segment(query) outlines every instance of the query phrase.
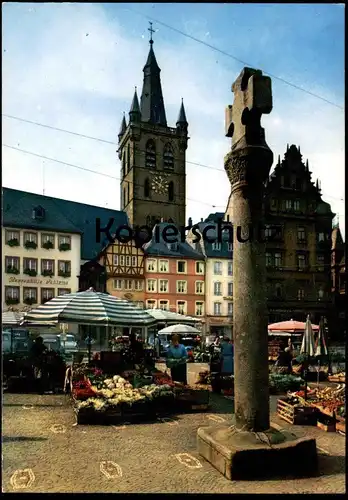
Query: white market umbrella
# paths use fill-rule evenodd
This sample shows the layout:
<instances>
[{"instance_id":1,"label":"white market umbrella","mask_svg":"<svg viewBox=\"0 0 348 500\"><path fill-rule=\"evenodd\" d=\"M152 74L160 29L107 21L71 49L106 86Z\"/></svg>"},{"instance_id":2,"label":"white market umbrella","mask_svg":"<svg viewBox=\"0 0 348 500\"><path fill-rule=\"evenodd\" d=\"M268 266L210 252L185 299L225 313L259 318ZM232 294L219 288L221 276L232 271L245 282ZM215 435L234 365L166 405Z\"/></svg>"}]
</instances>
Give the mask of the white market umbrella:
<instances>
[{"instance_id":1,"label":"white market umbrella","mask_svg":"<svg viewBox=\"0 0 348 500\"><path fill-rule=\"evenodd\" d=\"M323 318L320 319L318 337L316 343L316 347L315 356L318 357L318 377L317 382L319 387L320 362L320 357L322 356L326 356L328 355L328 351L325 339L324 328L324 323Z\"/></svg>"},{"instance_id":2,"label":"white market umbrella","mask_svg":"<svg viewBox=\"0 0 348 500\"><path fill-rule=\"evenodd\" d=\"M200 322L200 320L196 318L190 316L186 316L175 312L159 309L148 309L145 311L149 314L159 322L169 323L172 322L183 324L186 323L190 324L194 324Z\"/></svg>"},{"instance_id":3,"label":"white market umbrella","mask_svg":"<svg viewBox=\"0 0 348 500\"><path fill-rule=\"evenodd\" d=\"M304 354L306 358L305 365L304 376L305 374L305 400L307 400L307 389L308 369L308 365L309 357L314 356L315 352L314 334L313 333L311 322L308 314L306 322L304 334L303 336L300 354Z\"/></svg>"},{"instance_id":4,"label":"white market umbrella","mask_svg":"<svg viewBox=\"0 0 348 500\"><path fill-rule=\"evenodd\" d=\"M191 334L200 335L201 333L198 329L193 327L189 325L179 324L175 324L177 325L172 325L162 329L157 333L162 334L169 334L167 335L174 334L178 334L185 335L185 334L189 335Z\"/></svg>"}]
</instances>

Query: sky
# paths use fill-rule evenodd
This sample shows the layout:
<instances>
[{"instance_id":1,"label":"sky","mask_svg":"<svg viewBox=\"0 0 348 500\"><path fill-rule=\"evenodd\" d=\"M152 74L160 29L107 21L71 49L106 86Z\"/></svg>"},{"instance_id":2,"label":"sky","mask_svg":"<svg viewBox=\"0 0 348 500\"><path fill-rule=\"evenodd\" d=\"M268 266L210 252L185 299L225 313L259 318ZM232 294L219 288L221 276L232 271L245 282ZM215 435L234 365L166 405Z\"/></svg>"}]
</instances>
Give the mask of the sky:
<instances>
[{"instance_id":1,"label":"sky","mask_svg":"<svg viewBox=\"0 0 348 500\"><path fill-rule=\"evenodd\" d=\"M226 210L230 187L224 168L224 157L231 148L231 140L225 137L225 107L233 102L231 86L245 65L260 69L272 77L273 111L261 118L267 142L273 152L275 164L279 155L283 158L287 144L300 145L304 161L308 159L313 180L320 178L324 199L338 216L341 229L344 236L344 4L194 4L4 3L2 10L3 90L3 114L93 137L101 140L88 139L2 116L3 133L2 166L3 186L115 209L120 209L120 165L117 153L117 137L123 112L128 114L135 86L141 91L144 66L149 48L149 20L153 21L155 54L160 68L168 125L174 128L182 97L185 105L190 137L187 153L187 201L186 216L198 221L212 212ZM181 31L230 55L223 54L174 30ZM336 106L281 81L285 80L331 102ZM42 158L9 148L3 144L47 157ZM92 173L70 165L99 172Z\"/></svg>"}]
</instances>

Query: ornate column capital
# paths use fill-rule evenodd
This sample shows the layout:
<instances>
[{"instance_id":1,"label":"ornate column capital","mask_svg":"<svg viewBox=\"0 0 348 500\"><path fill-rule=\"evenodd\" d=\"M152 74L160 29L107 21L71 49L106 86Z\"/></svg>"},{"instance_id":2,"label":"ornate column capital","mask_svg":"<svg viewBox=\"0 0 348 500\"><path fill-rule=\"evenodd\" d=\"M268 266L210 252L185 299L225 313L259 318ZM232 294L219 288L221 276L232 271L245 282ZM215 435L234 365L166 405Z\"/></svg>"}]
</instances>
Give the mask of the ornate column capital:
<instances>
[{"instance_id":1,"label":"ornate column capital","mask_svg":"<svg viewBox=\"0 0 348 500\"><path fill-rule=\"evenodd\" d=\"M231 189L232 193L239 189L247 189L253 191L262 191L263 184L267 180L273 160L273 154L266 144L266 146L248 146L241 148L232 149L225 157L224 166L231 185Z\"/></svg>"}]
</instances>

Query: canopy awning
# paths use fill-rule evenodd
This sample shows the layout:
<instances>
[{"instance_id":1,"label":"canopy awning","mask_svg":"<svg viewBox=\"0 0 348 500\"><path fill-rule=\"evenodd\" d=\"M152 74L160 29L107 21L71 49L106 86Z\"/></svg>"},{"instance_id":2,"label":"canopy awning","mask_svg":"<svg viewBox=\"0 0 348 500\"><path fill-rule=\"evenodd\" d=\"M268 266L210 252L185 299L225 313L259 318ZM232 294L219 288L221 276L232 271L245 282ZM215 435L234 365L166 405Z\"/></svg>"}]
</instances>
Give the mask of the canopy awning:
<instances>
[{"instance_id":1,"label":"canopy awning","mask_svg":"<svg viewBox=\"0 0 348 500\"><path fill-rule=\"evenodd\" d=\"M103 326L144 327L156 323L155 319L145 311L132 302L112 296L112 295L96 292L92 288L86 291L67 294L53 298L37 308L27 313L23 319L23 323L28 325L33 324L72 323L76 323L88 325Z\"/></svg>"},{"instance_id":2,"label":"canopy awning","mask_svg":"<svg viewBox=\"0 0 348 500\"><path fill-rule=\"evenodd\" d=\"M268 325L268 331L274 332L279 331L293 333L303 333L306 327L306 323L304 322L295 321L291 319L290 321L285 321ZM312 330L317 331L319 330L319 326L317 325L312 324Z\"/></svg>"},{"instance_id":3,"label":"canopy awning","mask_svg":"<svg viewBox=\"0 0 348 500\"><path fill-rule=\"evenodd\" d=\"M161 322L169 324L178 323L183 324L187 323L188 324L193 324L198 323L202 320L190 316L186 316L178 313L166 310L158 309L147 309L146 312L152 316L157 322Z\"/></svg>"}]
</instances>

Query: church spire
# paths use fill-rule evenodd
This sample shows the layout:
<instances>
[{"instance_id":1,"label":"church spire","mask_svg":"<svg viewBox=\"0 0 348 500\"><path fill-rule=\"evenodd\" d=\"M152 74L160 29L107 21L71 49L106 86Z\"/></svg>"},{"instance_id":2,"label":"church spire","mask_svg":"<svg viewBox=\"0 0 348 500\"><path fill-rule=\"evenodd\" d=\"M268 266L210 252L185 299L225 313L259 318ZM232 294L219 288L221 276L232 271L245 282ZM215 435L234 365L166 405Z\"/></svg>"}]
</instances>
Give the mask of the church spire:
<instances>
[{"instance_id":1,"label":"church spire","mask_svg":"<svg viewBox=\"0 0 348 500\"><path fill-rule=\"evenodd\" d=\"M123 116L120 128L119 134L118 135L120 141L125 132L127 127L126 118L125 120L125 115L123 112Z\"/></svg>"},{"instance_id":2,"label":"church spire","mask_svg":"<svg viewBox=\"0 0 348 500\"><path fill-rule=\"evenodd\" d=\"M157 63L153 48L153 43L152 34L154 31L152 28L152 23L150 23L150 48L147 60L143 70L144 75L140 109L141 109L141 117L142 121L154 124L158 124L163 126L167 126L165 110L160 77L160 69Z\"/></svg>"},{"instance_id":3,"label":"church spire","mask_svg":"<svg viewBox=\"0 0 348 500\"><path fill-rule=\"evenodd\" d=\"M177 128L179 126L186 126L187 128L188 123L186 117L185 109L184 107L183 98L182 100L178 117L176 124Z\"/></svg>"},{"instance_id":4,"label":"church spire","mask_svg":"<svg viewBox=\"0 0 348 500\"><path fill-rule=\"evenodd\" d=\"M137 89L135 86L135 90L131 107L129 112L130 122L136 122L140 121L141 115L138 98L137 93Z\"/></svg>"}]
</instances>

